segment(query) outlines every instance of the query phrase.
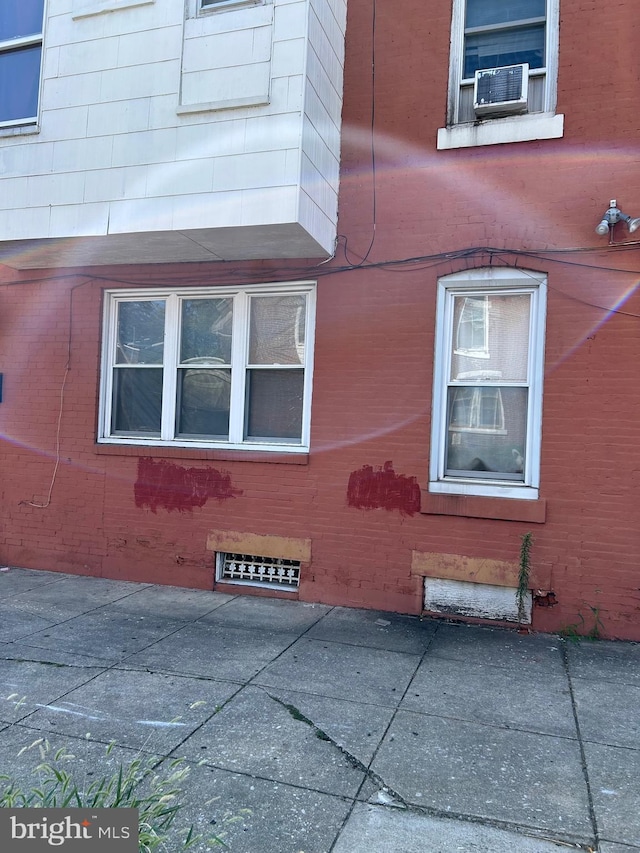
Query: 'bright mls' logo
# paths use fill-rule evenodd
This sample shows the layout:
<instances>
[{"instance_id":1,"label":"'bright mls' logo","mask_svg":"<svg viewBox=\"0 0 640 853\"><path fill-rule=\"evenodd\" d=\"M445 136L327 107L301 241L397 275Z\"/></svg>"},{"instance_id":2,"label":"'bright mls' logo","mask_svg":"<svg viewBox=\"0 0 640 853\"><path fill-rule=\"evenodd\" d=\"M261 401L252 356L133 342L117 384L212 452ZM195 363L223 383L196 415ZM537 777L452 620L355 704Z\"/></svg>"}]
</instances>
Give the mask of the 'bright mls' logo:
<instances>
[{"instance_id":1,"label":"'bright mls' logo","mask_svg":"<svg viewBox=\"0 0 640 853\"><path fill-rule=\"evenodd\" d=\"M87 853L87 841L91 842L90 853L138 853L138 810L129 808L98 809L20 808L16 809L0 809L0 849L15 851L19 853L41 853L55 848L62 849L67 853Z\"/></svg>"}]
</instances>

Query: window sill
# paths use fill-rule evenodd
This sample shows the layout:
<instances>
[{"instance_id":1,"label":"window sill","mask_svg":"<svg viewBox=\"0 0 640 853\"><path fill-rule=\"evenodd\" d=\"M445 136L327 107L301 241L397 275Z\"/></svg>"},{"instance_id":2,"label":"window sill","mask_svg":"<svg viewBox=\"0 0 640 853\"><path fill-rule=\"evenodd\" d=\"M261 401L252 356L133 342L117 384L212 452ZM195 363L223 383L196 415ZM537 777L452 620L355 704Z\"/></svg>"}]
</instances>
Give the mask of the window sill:
<instances>
[{"instance_id":1,"label":"window sill","mask_svg":"<svg viewBox=\"0 0 640 853\"><path fill-rule=\"evenodd\" d=\"M0 127L0 138L4 138L16 136L31 135L40 134L40 126L33 124L29 124L27 125L13 125Z\"/></svg>"},{"instance_id":2,"label":"window sill","mask_svg":"<svg viewBox=\"0 0 640 853\"><path fill-rule=\"evenodd\" d=\"M539 523L544 523L546 519L546 499L525 500L503 497L490 497L473 495L449 494L437 494L422 489L421 494L421 507L420 512L424 514L444 515Z\"/></svg>"},{"instance_id":3,"label":"window sill","mask_svg":"<svg viewBox=\"0 0 640 853\"><path fill-rule=\"evenodd\" d=\"M309 452L301 452L242 450L211 449L178 447L169 447L154 445L143 445L103 444L95 444L94 451L97 455L143 457L159 457L173 459L177 459L209 461L226 461L263 462L280 464L307 465L309 461Z\"/></svg>"},{"instance_id":4,"label":"window sill","mask_svg":"<svg viewBox=\"0 0 640 853\"><path fill-rule=\"evenodd\" d=\"M270 101L268 95L259 95L241 98L228 99L210 102L179 105L176 110L177 116L188 116L192 114L224 110L268 105Z\"/></svg>"},{"instance_id":5,"label":"window sill","mask_svg":"<svg viewBox=\"0 0 640 853\"><path fill-rule=\"evenodd\" d=\"M218 11L219 12L239 7L263 4L263 0L218 0L218 2L202 3L201 0L197 0L199 6L198 11L199 14L206 14Z\"/></svg>"},{"instance_id":6,"label":"window sill","mask_svg":"<svg viewBox=\"0 0 640 853\"><path fill-rule=\"evenodd\" d=\"M564 129L564 114L541 113L528 115L495 119L463 124L438 130L437 149L442 150L538 140L562 138Z\"/></svg>"},{"instance_id":7,"label":"window sill","mask_svg":"<svg viewBox=\"0 0 640 853\"><path fill-rule=\"evenodd\" d=\"M118 11L122 9L154 4L156 0L95 0L95 2L88 1L76 11L72 16L73 21L97 15Z\"/></svg>"}]
</instances>

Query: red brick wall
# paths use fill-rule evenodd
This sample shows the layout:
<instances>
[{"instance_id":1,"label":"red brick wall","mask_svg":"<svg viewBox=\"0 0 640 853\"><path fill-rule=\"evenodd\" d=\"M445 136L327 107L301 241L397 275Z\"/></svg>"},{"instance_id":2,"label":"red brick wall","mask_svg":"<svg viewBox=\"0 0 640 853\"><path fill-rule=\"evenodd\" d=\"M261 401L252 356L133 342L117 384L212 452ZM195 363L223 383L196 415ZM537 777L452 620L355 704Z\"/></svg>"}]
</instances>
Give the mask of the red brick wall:
<instances>
[{"instance_id":1,"label":"red brick wall","mask_svg":"<svg viewBox=\"0 0 640 853\"><path fill-rule=\"evenodd\" d=\"M372 0L350 0L345 85L343 168L338 249L334 261L299 274L280 262L245 265L245 281L318 278L311 454L305 464L246 460L199 452L115 450L95 446L102 289L122 281L179 284L183 275L209 286L227 275L228 266L205 265L16 273L1 270L0 350L4 389L0 412L2 479L2 560L9 564L205 588L213 586L214 560L205 543L212 529L311 539L312 559L300 586L300 599L420 613L422 580L411 572L412 550L517 562L521 536L532 531L535 578L557 594L557 607L534 609L534 630L598 630L607 636L640 640L639 514L640 450L639 316L640 249L619 225L615 236L629 247L613 248L593 231L612 196L631 215L640 215L637 89L635 49L640 19L631 0L610 6L577 0L562 0L558 110L566 114L563 139L437 152L435 135L445 119L449 45L450 3L433 4L427 15L423 0L377 0L375 60L375 205L371 154ZM436 283L439 276L492 262L546 272L549 282L540 495L547 501L546 522L535 523L419 513L415 496L428 477ZM203 469L229 485L200 506L164 507L136 484L150 474L140 457L166 462L164 483L183 483L189 469ZM465 251L467 258L426 260L398 267L383 262ZM365 253L375 232L366 267L343 270ZM56 441L61 394L60 451L56 470ZM494 247L503 253L467 252L475 247Z\"/></svg>"}]
</instances>

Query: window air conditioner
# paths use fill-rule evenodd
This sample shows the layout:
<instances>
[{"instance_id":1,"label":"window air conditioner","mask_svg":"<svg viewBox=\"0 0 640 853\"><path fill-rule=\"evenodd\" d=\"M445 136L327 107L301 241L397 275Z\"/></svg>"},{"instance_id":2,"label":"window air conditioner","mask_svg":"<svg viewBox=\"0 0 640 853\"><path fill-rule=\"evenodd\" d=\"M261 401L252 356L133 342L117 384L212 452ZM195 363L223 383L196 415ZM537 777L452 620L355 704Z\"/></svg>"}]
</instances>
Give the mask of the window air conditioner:
<instances>
[{"instance_id":1,"label":"window air conditioner","mask_svg":"<svg viewBox=\"0 0 640 853\"><path fill-rule=\"evenodd\" d=\"M480 69L475 72L474 91L474 108L477 117L511 115L527 112L529 65L525 63L516 65L487 69Z\"/></svg>"}]
</instances>

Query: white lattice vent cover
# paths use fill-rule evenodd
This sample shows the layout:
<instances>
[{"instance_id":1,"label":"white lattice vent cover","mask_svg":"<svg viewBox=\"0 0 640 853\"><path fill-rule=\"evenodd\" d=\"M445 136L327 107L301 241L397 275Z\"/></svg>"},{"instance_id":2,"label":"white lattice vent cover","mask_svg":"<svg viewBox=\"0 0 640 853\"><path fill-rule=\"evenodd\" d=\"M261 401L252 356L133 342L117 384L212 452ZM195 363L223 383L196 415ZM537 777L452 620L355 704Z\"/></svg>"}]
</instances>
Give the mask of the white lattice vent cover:
<instances>
[{"instance_id":1,"label":"white lattice vent cover","mask_svg":"<svg viewBox=\"0 0 640 853\"><path fill-rule=\"evenodd\" d=\"M272 586L290 588L298 588L300 576L300 562L293 560L235 553L219 552L217 557L218 563L218 569L217 574L218 580L251 585Z\"/></svg>"}]
</instances>

